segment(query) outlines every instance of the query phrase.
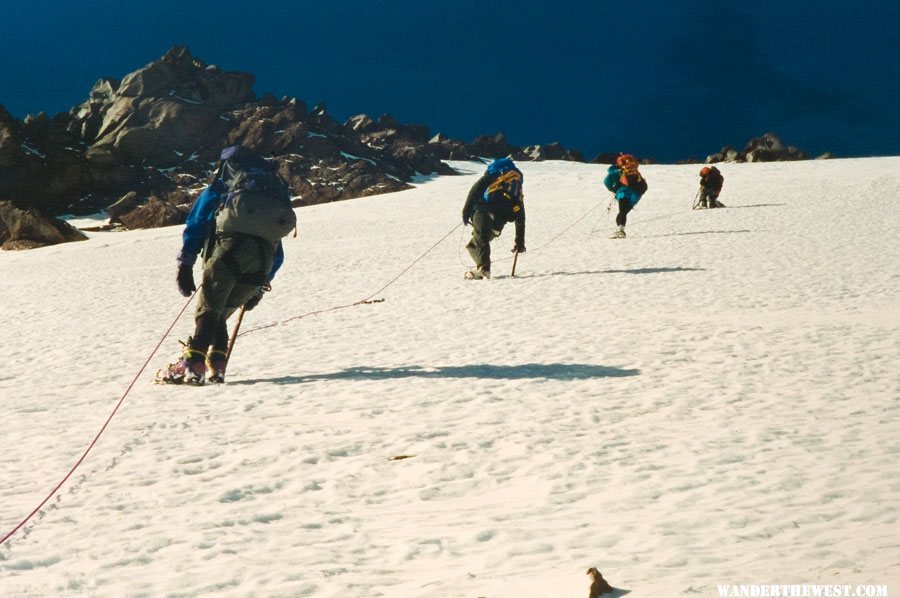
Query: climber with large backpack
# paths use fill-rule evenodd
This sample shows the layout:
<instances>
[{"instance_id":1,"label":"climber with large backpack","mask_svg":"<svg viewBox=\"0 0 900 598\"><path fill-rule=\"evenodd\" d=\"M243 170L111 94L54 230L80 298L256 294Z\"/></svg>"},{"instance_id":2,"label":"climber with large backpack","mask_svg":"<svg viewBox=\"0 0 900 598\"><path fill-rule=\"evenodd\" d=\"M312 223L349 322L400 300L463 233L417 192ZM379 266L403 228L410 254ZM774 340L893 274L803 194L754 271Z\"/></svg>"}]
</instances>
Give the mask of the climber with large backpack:
<instances>
[{"instance_id":1,"label":"climber with large backpack","mask_svg":"<svg viewBox=\"0 0 900 598\"><path fill-rule=\"evenodd\" d=\"M515 240L512 252L516 254L525 252L525 216L522 172L518 169L511 158L499 158L490 163L482 177L471 188L462 212L463 225L471 224L473 228L472 237L466 247L475 264L474 268L466 271L465 279L489 279L491 264L490 242L501 234L506 223L515 222Z\"/></svg>"},{"instance_id":2,"label":"climber with large backpack","mask_svg":"<svg viewBox=\"0 0 900 598\"><path fill-rule=\"evenodd\" d=\"M227 319L240 308L251 310L258 304L285 259L281 239L296 228L296 216L292 208L289 188L276 170L276 165L249 149L238 145L223 149L215 179L197 198L188 216L183 234L183 245L178 257L177 286L182 295L191 296L197 289L194 282L193 269L198 254L203 256L202 280L198 294L194 334L189 339L179 360L165 368L158 377L161 382L200 385L207 381L223 383L227 361L228 338Z\"/></svg>"},{"instance_id":3,"label":"climber with large backpack","mask_svg":"<svg viewBox=\"0 0 900 598\"><path fill-rule=\"evenodd\" d=\"M619 239L626 237L625 230L627 215L636 205L647 190L648 186L643 176L639 171L639 162L635 157L629 154L620 154L617 158L616 164L611 165L604 180L604 184L607 189L615 194L619 209L616 219L617 229L610 238Z\"/></svg>"}]
</instances>

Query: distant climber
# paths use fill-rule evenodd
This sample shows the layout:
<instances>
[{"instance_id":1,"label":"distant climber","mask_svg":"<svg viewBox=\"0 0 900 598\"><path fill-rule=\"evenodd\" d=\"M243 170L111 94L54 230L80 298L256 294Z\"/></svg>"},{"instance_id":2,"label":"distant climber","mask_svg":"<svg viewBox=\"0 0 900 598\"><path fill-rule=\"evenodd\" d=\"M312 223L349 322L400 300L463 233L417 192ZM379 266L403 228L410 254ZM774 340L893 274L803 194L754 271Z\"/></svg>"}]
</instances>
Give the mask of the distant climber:
<instances>
[{"instance_id":1,"label":"distant climber","mask_svg":"<svg viewBox=\"0 0 900 598\"><path fill-rule=\"evenodd\" d=\"M589 591L589 598L599 598L602 594L614 592L614 588L605 580L600 572L596 568L592 567L587 570L587 574L592 580L592 581Z\"/></svg>"},{"instance_id":2,"label":"distant climber","mask_svg":"<svg viewBox=\"0 0 900 598\"><path fill-rule=\"evenodd\" d=\"M711 208L726 207L718 201L724 182L724 178L719 170L714 166L704 166L700 171L700 188L697 202L695 209Z\"/></svg>"},{"instance_id":3,"label":"distant climber","mask_svg":"<svg viewBox=\"0 0 900 598\"><path fill-rule=\"evenodd\" d=\"M616 217L617 229L610 238L617 239L626 238L625 229L627 215L636 205L647 190L648 186L643 176L639 171L639 162L635 157L629 154L620 154L617 159L616 164L610 166L604 181L605 188L614 193L619 207L619 211Z\"/></svg>"}]
</instances>

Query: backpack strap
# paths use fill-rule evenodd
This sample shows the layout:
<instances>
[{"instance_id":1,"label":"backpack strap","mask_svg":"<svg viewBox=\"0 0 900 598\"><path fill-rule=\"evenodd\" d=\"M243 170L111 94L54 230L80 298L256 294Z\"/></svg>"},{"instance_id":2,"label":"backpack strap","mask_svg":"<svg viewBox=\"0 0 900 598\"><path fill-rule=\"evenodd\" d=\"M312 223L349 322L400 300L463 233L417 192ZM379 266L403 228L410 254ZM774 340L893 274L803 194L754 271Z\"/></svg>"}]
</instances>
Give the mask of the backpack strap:
<instances>
[{"instance_id":1,"label":"backpack strap","mask_svg":"<svg viewBox=\"0 0 900 598\"><path fill-rule=\"evenodd\" d=\"M504 197L512 200L513 198L510 192L512 189L518 195L520 188L515 184L521 181L521 175L514 169L510 169L498 176L487 188L483 196L487 202L489 196L499 190L503 193Z\"/></svg>"}]
</instances>

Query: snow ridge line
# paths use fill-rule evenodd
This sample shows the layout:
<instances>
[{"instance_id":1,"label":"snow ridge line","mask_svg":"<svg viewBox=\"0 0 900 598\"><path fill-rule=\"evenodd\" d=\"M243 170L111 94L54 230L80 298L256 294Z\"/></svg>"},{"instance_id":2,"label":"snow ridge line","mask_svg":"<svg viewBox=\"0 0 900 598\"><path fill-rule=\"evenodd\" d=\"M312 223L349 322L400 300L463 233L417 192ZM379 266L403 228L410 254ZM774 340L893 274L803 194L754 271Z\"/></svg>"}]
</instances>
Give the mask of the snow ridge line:
<instances>
[{"instance_id":1,"label":"snow ridge line","mask_svg":"<svg viewBox=\"0 0 900 598\"><path fill-rule=\"evenodd\" d=\"M65 483L82 463L95 445L142 374L163 343L171 332L192 301L197 292L196 290L184 305L135 376L117 403L107 419L84 452L78 460L65 476L37 506L34 510L9 532L0 539L0 547L30 520L56 493Z\"/></svg>"}]
</instances>

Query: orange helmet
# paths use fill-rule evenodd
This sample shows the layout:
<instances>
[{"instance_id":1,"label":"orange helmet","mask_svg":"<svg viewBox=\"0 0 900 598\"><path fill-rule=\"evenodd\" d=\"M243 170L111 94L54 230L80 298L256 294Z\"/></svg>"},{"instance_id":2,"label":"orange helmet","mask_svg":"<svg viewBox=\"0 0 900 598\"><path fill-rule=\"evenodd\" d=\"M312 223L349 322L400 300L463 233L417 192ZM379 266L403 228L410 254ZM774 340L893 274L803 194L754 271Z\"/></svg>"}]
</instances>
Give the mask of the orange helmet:
<instances>
[{"instance_id":1,"label":"orange helmet","mask_svg":"<svg viewBox=\"0 0 900 598\"><path fill-rule=\"evenodd\" d=\"M710 169L708 166L704 166L701 170L700 172L700 176L704 176L704 177L708 175L710 171Z\"/></svg>"}]
</instances>

